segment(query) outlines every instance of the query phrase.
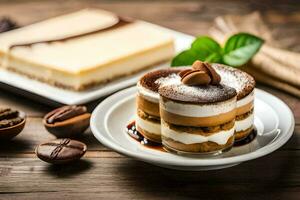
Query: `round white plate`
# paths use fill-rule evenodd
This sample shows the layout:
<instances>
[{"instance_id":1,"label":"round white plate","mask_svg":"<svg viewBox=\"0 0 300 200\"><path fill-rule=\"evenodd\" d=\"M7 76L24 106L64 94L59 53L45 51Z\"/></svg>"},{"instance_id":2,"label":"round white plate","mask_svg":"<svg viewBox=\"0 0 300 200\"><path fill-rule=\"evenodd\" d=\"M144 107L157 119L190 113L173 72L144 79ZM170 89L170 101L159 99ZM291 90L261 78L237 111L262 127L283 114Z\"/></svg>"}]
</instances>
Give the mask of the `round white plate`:
<instances>
[{"instance_id":1,"label":"round white plate","mask_svg":"<svg viewBox=\"0 0 300 200\"><path fill-rule=\"evenodd\" d=\"M217 157L185 157L148 148L142 145L130 137L125 131L127 124L134 118L136 108L135 103L136 87L131 87L115 94L105 99L102 103L98 105L92 114L91 121L91 129L96 138L105 146L112 149L117 152L130 157L159 166L169 168L183 170L206 170L219 169L233 166L242 162L258 158L266 155L274 151L284 145L292 135L294 128L294 118L292 113L288 106L279 99L268 93L258 89L255 90L256 97L255 102L255 125L258 133L256 138L250 143L246 145L232 148L231 150Z\"/></svg>"}]
</instances>

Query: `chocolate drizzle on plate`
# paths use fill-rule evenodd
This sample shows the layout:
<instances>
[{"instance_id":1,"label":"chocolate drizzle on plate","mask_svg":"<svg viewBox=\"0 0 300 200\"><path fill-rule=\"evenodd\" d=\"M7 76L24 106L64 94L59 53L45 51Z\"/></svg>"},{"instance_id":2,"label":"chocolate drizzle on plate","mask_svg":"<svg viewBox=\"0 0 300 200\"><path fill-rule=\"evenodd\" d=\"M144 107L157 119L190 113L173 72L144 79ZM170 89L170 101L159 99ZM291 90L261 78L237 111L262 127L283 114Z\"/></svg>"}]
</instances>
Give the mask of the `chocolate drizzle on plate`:
<instances>
[{"instance_id":1,"label":"chocolate drizzle on plate","mask_svg":"<svg viewBox=\"0 0 300 200\"><path fill-rule=\"evenodd\" d=\"M126 131L129 136L137 141L144 146L148 148L155 149L153 150L165 151L160 143L159 143L152 141L151 141L146 138L138 131L137 130L135 125L135 121L129 123L126 128Z\"/></svg>"},{"instance_id":2,"label":"chocolate drizzle on plate","mask_svg":"<svg viewBox=\"0 0 300 200\"><path fill-rule=\"evenodd\" d=\"M17 47L29 47L36 44L46 43L61 42L72 39L76 39L77 38L102 32L111 30L129 24L133 22L134 21L130 18L118 16L118 20L116 23L109 26L103 28L103 27L100 28L95 30L70 36L68 36L56 39L46 40L42 40L33 42L14 44L9 47L9 49L11 49Z\"/></svg>"},{"instance_id":3,"label":"chocolate drizzle on plate","mask_svg":"<svg viewBox=\"0 0 300 200\"><path fill-rule=\"evenodd\" d=\"M132 138L137 141L144 146L151 149L167 152L163 147L162 144L155 142L149 140L143 136L140 132L136 130L135 121L133 121L127 125L126 130L127 134ZM235 141L233 147L238 147L249 144L250 143L256 138L257 134L257 132L255 128L253 130L246 138L239 141Z\"/></svg>"},{"instance_id":4,"label":"chocolate drizzle on plate","mask_svg":"<svg viewBox=\"0 0 300 200\"><path fill-rule=\"evenodd\" d=\"M238 141L235 141L234 143L234 147L237 147L245 145L250 143L256 138L257 134L257 130L254 128L250 134L245 138Z\"/></svg>"}]
</instances>

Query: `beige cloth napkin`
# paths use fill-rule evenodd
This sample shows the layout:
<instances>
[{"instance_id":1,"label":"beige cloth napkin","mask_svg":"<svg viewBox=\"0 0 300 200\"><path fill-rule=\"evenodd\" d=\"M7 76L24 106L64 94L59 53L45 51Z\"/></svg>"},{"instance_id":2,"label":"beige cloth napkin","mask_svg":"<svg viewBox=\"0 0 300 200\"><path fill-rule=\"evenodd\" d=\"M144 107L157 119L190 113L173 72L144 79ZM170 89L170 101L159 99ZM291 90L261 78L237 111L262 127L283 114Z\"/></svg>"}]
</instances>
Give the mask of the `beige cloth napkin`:
<instances>
[{"instance_id":1,"label":"beige cloth napkin","mask_svg":"<svg viewBox=\"0 0 300 200\"><path fill-rule=\"evenodd\" d=\"M231 35L238 32L248 32L258 36L264 38L265 43L260 50L248 64L242 67L243 70L254 76L257 82L260 82L285 91L300 98L300 53L288 51L280 48L281 45L274 39L270 31L263 21L258 11L250 14L242 16L233 16L229 15L216 18L213 26L210 31L211 35L220 42L223 43Z\"/></svg>"}]
</instances>

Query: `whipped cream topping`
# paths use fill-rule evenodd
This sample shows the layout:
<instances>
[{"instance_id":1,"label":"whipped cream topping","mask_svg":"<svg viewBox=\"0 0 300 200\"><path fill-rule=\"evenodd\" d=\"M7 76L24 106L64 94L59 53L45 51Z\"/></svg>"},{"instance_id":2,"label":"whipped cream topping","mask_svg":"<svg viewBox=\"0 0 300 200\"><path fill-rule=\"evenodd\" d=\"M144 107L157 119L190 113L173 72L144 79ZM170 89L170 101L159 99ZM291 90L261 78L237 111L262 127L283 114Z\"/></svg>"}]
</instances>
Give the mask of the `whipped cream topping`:
<instances>
[{"instance_id":1,"label":"whipped cream topping","mask_svg":"<svg viewBox=\"0 0 300 200\"><path fill-rule=\"evenodd\" d=\"M211 104L198 105L194 104L190 104L182 103L171 101L167 101L165 102L161 100L160 103L160 107L166 111L170 113L171 113L183 116L194 117L208 117L215 116L220 114L227 113L235 109L236 107L236 97L233 98L227 101Z\"/></svg>"},{"instance_id":2,"label":"whipped cream topping","mask_svg":"<svg viewBox=\"0 0 300 200\"><path fill-rule=\"evenodd\" d=\"M254 115L253 113L246 118L242 120L237 121L236 119L235 123L236 129L235 128L236 132L244 131L248 129L253 125L254 121Z\"/></svg>"},{"instance_id":3,"label":"whipped cream topping","mask_svg":"<svg viewBox=\"0 0 300 200\"><path fill-rule=\"evenodd\" d=\"M162 123L161 128L162 128L162 132L161 134L165 137L173 139L175 141L177 141L186 144L191 144L207 142L214 142L220 145L222 145L226 144L229 138L234 135L234 133L235 127L234 127L229 130L224 131L220 131L209 136L205 136L194 134L189 133L185 132L178 132L171 129L164 123Z\"/></svg>"},{"instance_id":4,"label":"whipped cream topping","mask_svg":"<svg viewBox=\"0 0 300 200\"><path fill-rule=\"evenodd\" d=\"M254 101L254 95L255 97L254 93L254 89L252 92L245 97L237 101L237 108L241 107L248 104L249 103L253 101Z\"/></svg>"},{"instance_id":5,"label":"whipped cream topping","mask_svg":"<svg viewBox=\"0 0 300 200\"><path fill-rule=\"evenodd\" d=\"M159 123L155 123L148 121L147 121L143 119L138 116L136 116L136 126L138 126L144 130L150 133L157 135L161 135L161 127Z\"/></svg>"},{"instance_id":6,"label":"whipped cream topping","mask_svg":"<svg viewBox=\"0 0 300 200\"><path fill-rule=\"evenodd\" d=\"M139 94L143 96L143 97L149 101L156 103L159 103L159 96L158 92L153 91L144 87L138 81L137 87ZM175 74L170 74L170 75L166 77L162 77L156 80L155 83L161 86L163 85L174 84L180 84L180 76L174 73Z\"/></svg>"}]
</instances>

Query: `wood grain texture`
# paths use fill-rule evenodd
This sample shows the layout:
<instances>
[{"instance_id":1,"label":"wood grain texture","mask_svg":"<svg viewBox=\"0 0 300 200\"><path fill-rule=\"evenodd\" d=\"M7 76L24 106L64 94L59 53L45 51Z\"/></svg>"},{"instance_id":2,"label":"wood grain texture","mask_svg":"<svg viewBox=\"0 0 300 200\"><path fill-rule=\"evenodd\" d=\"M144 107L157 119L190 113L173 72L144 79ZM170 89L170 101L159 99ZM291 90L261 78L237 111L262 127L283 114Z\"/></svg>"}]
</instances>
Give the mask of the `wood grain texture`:
<instances>
[{"instance_id":1,"label":"wood grain texture","mask_svg":"<svg viewBox=\"0 0 300 200\"><path fill-rule=\"evenodd\" d=\"M11 93L6 90L0 90L0 105L12 107L25 111L28 116L28 121L23 132L12 141L0 143L0 199L42 199L75 199L90 199L94 198L117 199L231 199L300 199L300 103L298 99L290 95L260 84L258 87L271 93L284 101L293 111L296 122L296 126L294 134L290 141L279 150L265 157L223 170L203 172L184 172L165 169L127 158L106 148L95 140L89 129L80 139L88 145L88 151L81 161L70 165L58 166L52 166L39 160L35 157L34 150L38 143L55 138L46 131L41 122L43 116L53 108ZM72 0L57 1L53 0L37 1L7 0L0 2L0 16L6 15L15 19L23 25L84 8L91 7L102 8L133 17L145 20L187 33L195 35L207 34L214 18L220 15L229 14L244 14L259 10L277 38L285 47L300 52L299 28L300 22L300 1L269 0L261 1L250 0L246 1L230 0L225 1L221 0L211 1L207 0L195 1L141 1L133 0L127 1L117 0L107 1L88 0L84 1ZM93 109L101 100L98 100L88 105L89 111Z\"/></svg>"}]
</instances>

